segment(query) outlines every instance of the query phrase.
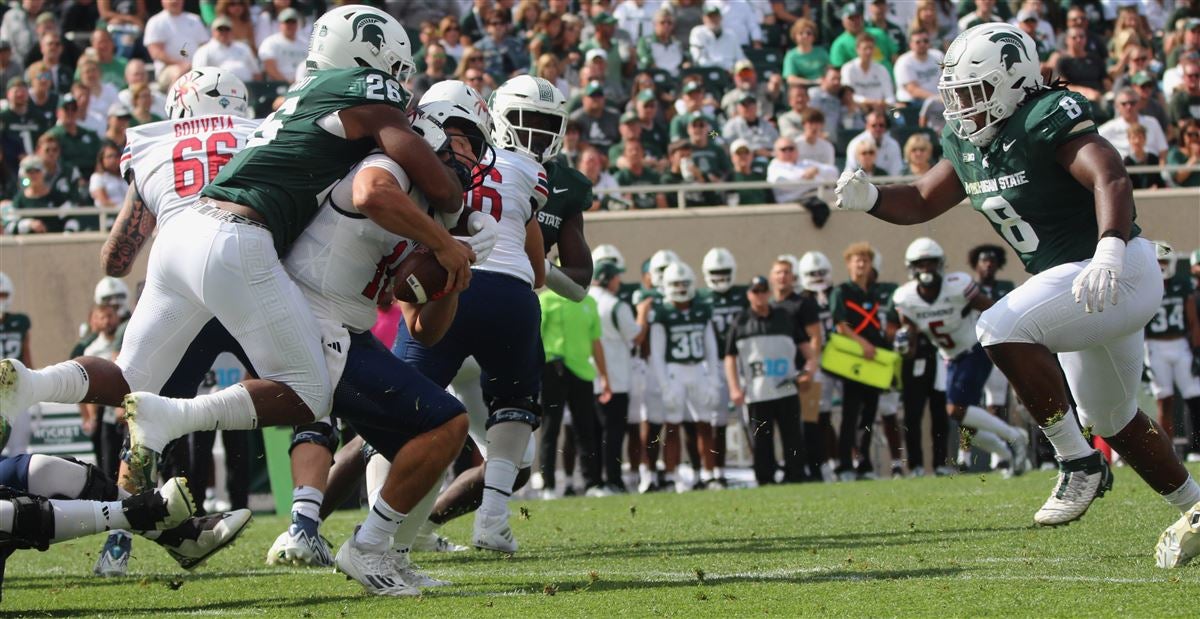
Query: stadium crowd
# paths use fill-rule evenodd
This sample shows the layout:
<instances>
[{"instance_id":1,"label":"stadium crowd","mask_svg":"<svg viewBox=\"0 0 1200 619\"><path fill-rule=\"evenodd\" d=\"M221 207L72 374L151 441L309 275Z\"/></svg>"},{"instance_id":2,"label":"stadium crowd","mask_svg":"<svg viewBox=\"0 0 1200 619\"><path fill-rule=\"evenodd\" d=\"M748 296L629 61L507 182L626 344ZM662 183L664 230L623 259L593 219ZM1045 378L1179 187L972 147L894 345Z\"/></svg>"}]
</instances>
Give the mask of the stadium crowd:
<instances>
[{"instance_id":1,"label":"stadium crowd","mask_svg":"<svg viewBox=\"0 0 1200 619\"><path fill-rule=\"evenodd\" d=\"M441 79L460 78L486 95L511 76L529 72L553 82L568 99L571 114L562 158L587 176L600 191L591 209L678 207L678 194L620 193L623 186L751 181L835 181L840 170L861 167L873 176L920 175L939 159L943 108L936 89L942 52L959 31L982 22L1009 21L1036 39L1041 63L1091 102L1102 133L1132 165L1200 164L1200 4L1189 0L1114 1L880 0L440 0L371 3L391 11L410 31L418 71L407 85L417 98ZM258 116L264 116L301 73L313 20L338 2L277 0L69 1L19 0L0 5L0 79L7 89L0 105L0 214L6 234L98 229L100 218L67 214L73 206L120 206L127 188L118 171L125 128L160 119L164 90L192 66L218 66L247 82ZM686 206L810 202L814 188L728 191L688 191ZM1200 186L1200 173L1185 170L1136 176L1137 187ZM58 216L21 217L28 208L63 208Z\"/></svg>"}]
</instances>

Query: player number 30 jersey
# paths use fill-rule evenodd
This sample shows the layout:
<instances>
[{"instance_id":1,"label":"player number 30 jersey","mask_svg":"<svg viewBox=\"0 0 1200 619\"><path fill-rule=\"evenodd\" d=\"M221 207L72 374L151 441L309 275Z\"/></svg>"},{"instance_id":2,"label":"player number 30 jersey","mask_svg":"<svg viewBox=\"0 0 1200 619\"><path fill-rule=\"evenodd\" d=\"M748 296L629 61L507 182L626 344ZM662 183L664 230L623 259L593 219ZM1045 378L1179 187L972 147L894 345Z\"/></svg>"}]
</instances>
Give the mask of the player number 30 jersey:
<instances>
[{"instance_id":1,"label":"player number 30 jersey","mask_svg":"<svg viewBox=\"0 0 1200 619\"><path fill-rule=\"evenodd\" d=\"M978 342L975 331L977 314L969 309L970 301L979 294L979 288L967 273L955 272L946 275L943 279L939 295L929 303L918 294L916 281L910 281L898 288L893 295L893 304L899 314L917 325L918 329L934 342L945 359L951 359L972 348Z\"/></svg>"}]
</instances>

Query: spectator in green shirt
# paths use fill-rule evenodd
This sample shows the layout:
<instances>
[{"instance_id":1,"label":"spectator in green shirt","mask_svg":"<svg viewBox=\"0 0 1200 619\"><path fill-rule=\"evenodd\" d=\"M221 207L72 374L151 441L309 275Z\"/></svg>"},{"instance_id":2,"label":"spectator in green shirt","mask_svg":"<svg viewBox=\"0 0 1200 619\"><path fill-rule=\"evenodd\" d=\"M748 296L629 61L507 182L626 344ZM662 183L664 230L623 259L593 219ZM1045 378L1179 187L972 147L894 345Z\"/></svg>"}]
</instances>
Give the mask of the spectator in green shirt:
<instances>
[{"instance_id":1,"label":"spectator in green shirt","mask_svg":"<svg viewBox=\"0 0 1200 619\"><path fill-rule=\"evenodd\" d=\"M91 36L91 48L96 52L96 59L100 65L102 81L113 85L118 91L128 87L125 78L125 70L127 59L116 55L114 42L106 29L95 29Z\"/></svg>"},{"instance_id":2,"label":"spectator in green shirt","mask_svg":"<svg viewBox=\"0 0 1200 619\"><path fill-rule=\"evenodd\" d=\"M733 142L730 148L733 170L730 180L734 182L759 181L766 181L766 162L760 158L755 157L748 142L742 138ZM745 189L732 192L727 196L727 201L730 206L768 204L774 202L772 193L766 189Z\"/></svg>"},{"instance_id":3,"label":"spectator in green shirt","mask_svg":"<svg viewBox=\"0 0 1200 619\"><path fill-rule=\"evenodd\" d=\"M1200 164L1200 126L1195 123L1189 123L1182 134L1183 138L1181 146L1170 150L1167 157L1167 165L1183 165L1194 166ZM1177 186L1188 187L1200 187L1200 172L1182 170L1170 173Z\"/></svg>"},{"instance_id":4,"label":"spectator in green shirt","mask_svg":"<svg viewBox=\"0 0 1200 619\"><path fill-rule=\"evenodd\" d=\"M856 40L859 34L866 32L876 41L876 49L872 59L879 62L890 71L896 55L895 45L887 33L874 27L870 27L865 25L861 9L856 2L845 6L841 12L843 26L845 31L834 40L830 47L830 61L832 65L839 68L846 63L854 60L857 56L856 45Z\"/></svg>"},{"instance_id":5,"label":"spectator in green shirt","mask_svg":"<svg viewBox=\"0 0 1200 619\"><path fill-rule=\"evenodd\" d=\"M693 157L700 171L704 173L710 182L720 181L726 178L731 170L731 165L728 157L723 147L714 143L715 133L707 118L701 114L693 114L687 125L688 138L692 145L693 151Z\"/></svg>"},{"instance_id":6,"label":"spectator in green shirt","mask_svg":"<svg viewBox=\"0 0 1200 619\"><path fill-rule=\"evenodd\" d=\"M589 494L602 494L603 480L600 467L600 457L596 450L599 424L595 401L607 402L611 397L601 340L601 328L595 299L589 296L577 304L547 289L538 295L542 313L541 334L546 360L543 373L542 396L542 433L540 443L540 464L546 498L555 497L559 431L561 427L564 404L570 406L577 450L586 488ZM593 396L593 380L598 379L601 392L599 396Z\"/></svg>"},{"instance_id":7,"label":"spectator in green shirt","mask_svg":"<svg viewBox=\"0 0 1200 619\"><path fill-rule=\"evenodd\" d=\"M788 78L798 78L803 85L810 86L816 85L822 75L823 70L830 62L830 54L826 48L815 44L817 37L817 28L815 23L808 19L799 19L791 25L790 36L796 46L787 52L783 61L783 77Z\"/></svg>"},{"instance_id":8,"label":"spectator in green shirt","mask_svg":"<svg viewBox=\"0 0 1200 619\"><path fill-rule=\"evenodd\" d=\"M89 175L94 168L97 155L101 145L101 141L97 133L78 125L79 107L74 95L67 93L59 97L57 117L58 123L47 132L57 138L62 148L62 162L67 167L73 167Z\"/></svg>"},{"instance_id":9,"label":"spectator in green shirt","mask_svg":"<svg viewBox=\"0 0 1200 619\"><path fill-rule=\"evenodd\" d=\"M621 186L656 185L660 183L661 179L657 173L646 165L645 156L645 150L641 143L637 141L624 142L624 147L620 157L620 166L615 176L617 183ZM667 208L667 201L665 195L661 193L624 194L625 201L636 209Z\"/></svg>"}]
</instances>

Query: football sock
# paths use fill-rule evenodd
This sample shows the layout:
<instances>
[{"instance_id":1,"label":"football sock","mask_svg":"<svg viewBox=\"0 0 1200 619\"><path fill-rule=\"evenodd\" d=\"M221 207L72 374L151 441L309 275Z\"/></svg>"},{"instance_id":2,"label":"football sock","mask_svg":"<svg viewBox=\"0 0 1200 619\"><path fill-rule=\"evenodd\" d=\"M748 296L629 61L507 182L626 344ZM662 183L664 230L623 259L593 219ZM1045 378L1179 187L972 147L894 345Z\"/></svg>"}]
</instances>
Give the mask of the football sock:
<instances>
[{"instance_id":1,"label":"football sock","mask_svg":"<svg viewBox=\"0 0 1200 619\"><path fill-rule=\"evenodd\" d=\"M51 500L54 516L55 527L53 541L58 542L113 529L123 529L132 528L125 516L122 501L105 502L81 500Z\"/></svg>"},{"instance_id":2,"label":"football sock","mask_svg":"<svg viewBox=\"0 0 1200 619\"><path fill-rule=\"evenodd\" d=\"M408 515L393 534L393 549L405 551L411 548L417 536L422 533L427 525L434 526L429 522L429 517L436 503L440 488L440 484L435 484L417 504L409 510Z\"/></svg>"},{"instance_id":3,"label":"football sock","mask_svg":"<svg viewBox=\"0 0 1200 619\"><path fill-rule=\"evenodd\" d=\"M88 474L87 466L78 462L40 454L33 454L28 459L27 479L28 493L49 497L79 497L86 485Z\"/></svg>"},{"instance_id":4,"label":"football sock","mask_svg":"<svg viewBox=\"0 0 1200 619\"><path fill-rule=\"evenodd\" d=\"M392 543L393 535L400 524L406 518L405 514L398 512L389 506L380 495L375 500L366 518L355 534L355 543L360 547L378 551L384 550Z\"/></svg>"},{"instance_id":5,"label":"football sock","mask_svg":"<svg viewBox=\"0 0 1200 619\"><path fill-rule=\"evenodd\" d=\"M306 486L298 486L293 489L293 500L291 509L291 513L295 514L299 514L315 522L319 525L322 520L320 517L320 509L323 499L323 492L315 488Z\"/></svg>"},{"instance_id":6,"label":"football sock","mask_svg":"<svg viewBox=\"0 0 1200 619\"><path fill-rule=\"evenodd\" d=\"M967 427L990 432L1009 442L1020 440L1020 435L1016 428L1006 423L999 418L976 406L968 406L963 419L962 424Z\"/></svg>"},{"instance_id":7,"label":"football sock","mask_svg":"<svg viewBox=\"0 0 1200 619\"><path fill-rule=\"evenodd\" d=\"M1182 512L1186 512L1200 500L1200 486L1190 474L1186 482L1173 492L1163 495L1164 500Z\"/></svg>"},{"instance_id":8,"label":"football sock","mask_svg":"<svg viewBox=\"0 0 1200 619\"><path fill-rule=\"evenodd\" d=\"M202 395L192 399L164 398L174 403L181 414L175 417L180 426L176 429L180 436L194 432L208 430L256 430L258 422L253 401L247 389L241 384L236 384L212 394Z\"/></svg>"},{"instance_id":9,"label":"football sock","mask_svg":"<svg viewBox=\"0 0 1200 619\"><path fill-rule=\"evenodd\" d=\"M483 498L479 511L487 516L508 516L508 503L517 474L517 467L512 461L490 456L485 465Z\"/></svg>"},{"instance_id":10,"label":"football sock","mask_svg":"<svg viewBox=\"0 0 1200 619\"><path fill-rule=\"evenodd\" d=\"M1006 460L1011 460L1012 455L1008 443L992 432L981 430L977 430L973 439L972 444L990 453L995 454Z\"/></svg>"},{"instance_id":11,"label":"football sock","mask_svg":"<svg viewBox=\"0 0 1200 619\"><path fill-rule=\"evenodd\" d=\"M723 467L718 466L713 469L712 474L715 479L723 479L725 475L724 476L724 471Z\"/></svg>"},{"instance_id":12,"label":"football sock","mask_svg":"<svg viewBox=\"0 0 1200 619\"><path fill-rule=\"evenodd\" d=\"M365 478L367 495L372 500L381 490L390 470L391 463L382 454L375 453L367 463L366 467Z\"/></svg>"},{"instance_id":13,"label":"football sock","mask_svg":"<svg viewBox=\"0 0 1200 619\"><path fill-rule=\"evenodd\" d=\"M1084 438L1078 423L1074 409L1070 408L1060 418L1050 425L1040 428L1053 446L1058 457L1063 460L1071 460L1090 455L1094 450Z\"/></svg>"},{"instance_id":14,"label":"football sock","mask_svg":"<svg viewBox=\"0 0 1200 619\"><path fill-rule=\"evenodd\" d=\"M86 397L89 386L89 376L83 366L74 361L65 361L37 370L31 370L29 377L29 388L35 402L52 402L70 404L79 403Z\"/></svg>"}]
</instances>

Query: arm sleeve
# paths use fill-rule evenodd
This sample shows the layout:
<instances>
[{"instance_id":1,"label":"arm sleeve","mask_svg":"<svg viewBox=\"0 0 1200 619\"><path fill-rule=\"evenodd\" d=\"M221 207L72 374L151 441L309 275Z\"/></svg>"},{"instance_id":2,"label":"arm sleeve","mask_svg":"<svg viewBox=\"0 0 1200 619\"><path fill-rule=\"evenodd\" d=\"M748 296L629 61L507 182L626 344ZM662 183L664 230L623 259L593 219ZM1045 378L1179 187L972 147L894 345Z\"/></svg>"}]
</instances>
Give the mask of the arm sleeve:
<instances>
[{"instance_id":1,"label":"arm sleeve","mask_svg":"<svg viewBox=\"0 0 1200 619\"><path fill-rule=\"evenodd\" d=\"M632 345L640 330L630 305L624 302L618 302L614 309L618 330L623 341L628 345Z\"/></svg>"},{"instance_id":2,"label":"arm sleeve","mask_svg":"<svg viewBox=\"0 0 1200 619\"><path fill-rule=\"evenodd\" d=\"M650 339L650 362L659 385L666 386L665 352L665 348L667 344L665 328L660 324L651 324Z\"/></svg>"}]
</instances>

